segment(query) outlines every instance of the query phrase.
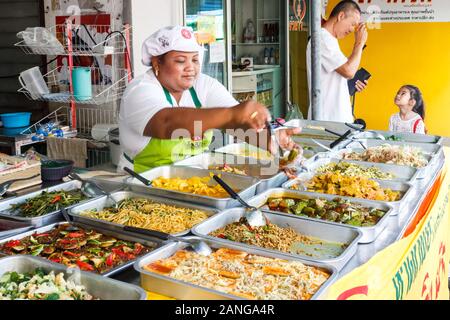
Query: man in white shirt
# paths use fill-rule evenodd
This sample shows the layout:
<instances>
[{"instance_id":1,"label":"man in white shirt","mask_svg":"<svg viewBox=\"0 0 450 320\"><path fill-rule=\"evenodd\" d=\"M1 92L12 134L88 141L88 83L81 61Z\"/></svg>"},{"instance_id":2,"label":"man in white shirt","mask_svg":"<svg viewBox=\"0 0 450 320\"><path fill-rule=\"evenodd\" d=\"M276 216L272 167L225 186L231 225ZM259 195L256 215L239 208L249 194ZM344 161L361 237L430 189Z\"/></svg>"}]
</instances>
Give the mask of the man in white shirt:
<instances>
[{"instance_id":1,"label":"man in white shirt","mask_svg":"<svg viewBox=\"0 0 450 320\"><path fill-rule=\"evenodd\" d=\"M360 8L356 2L349 0L345 0L338 3L331 13L329 18L323 25L321 31L321 73L320 77L322 86L321 93L321 97L322 105L317 119L313 120L345 122L353 123L353 117L349 91L347 81L353 78L358 69L361 60L362 52L368 36L366 28L364 24L360 23L361 13ZM338 41L355 31L355 41L352 53L348 58L344 55L340 49ZM307 72L310 100L311 102L311 41L308 42L307 49ZM357 81L356 88L360 93L365 87L367 82ZM311 119L312 115L311 105L308 114L308 118Z\"/></svg>"}]
</instances>

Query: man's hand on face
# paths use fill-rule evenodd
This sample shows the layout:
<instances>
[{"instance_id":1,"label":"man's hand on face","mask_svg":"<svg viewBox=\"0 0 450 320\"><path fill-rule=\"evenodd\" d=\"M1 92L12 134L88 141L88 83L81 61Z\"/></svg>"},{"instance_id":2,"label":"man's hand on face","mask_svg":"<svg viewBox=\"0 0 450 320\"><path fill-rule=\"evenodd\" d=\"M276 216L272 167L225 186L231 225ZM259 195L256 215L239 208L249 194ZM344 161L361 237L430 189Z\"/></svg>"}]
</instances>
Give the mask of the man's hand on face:
<instances>
[{"instance_id":1,"label":"man's hand on face","mask_svg":"<svg viewBox=\"0 0 450 320\"><path fill-rule=\"evenodd\" d=\"M367 86L368 85L368 81L366 80L363 81L365 82L361 82L360 80L357 80L355 84L355 87L358 92L362 92Z\"/></svg>"},{"instance_id":2,"label":"man's hand on face","mask_svg":"<svg viewBox=\"0 0 450 320\"><path fill-rule=\"evenodd\" d=\"M368 34L365 23L360 23L357 27L355 31L355 46L360 46L362 49L366 43L368 38Z\"/></svg>"}]
</instances>

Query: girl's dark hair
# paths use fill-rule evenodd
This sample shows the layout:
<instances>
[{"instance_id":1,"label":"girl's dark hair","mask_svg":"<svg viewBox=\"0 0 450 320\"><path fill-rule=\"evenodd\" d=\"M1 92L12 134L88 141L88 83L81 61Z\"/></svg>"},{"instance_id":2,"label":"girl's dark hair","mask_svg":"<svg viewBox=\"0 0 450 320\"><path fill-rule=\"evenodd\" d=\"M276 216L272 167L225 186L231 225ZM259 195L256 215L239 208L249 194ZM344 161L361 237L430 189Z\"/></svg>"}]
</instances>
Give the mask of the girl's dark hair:
<instances>
[{"instance_id":1,"label":"girl's dark hair","mask_svg":"<svg viewBox=\"0 0 450 320\"><path fill-rule=\"evenodd\" d=\"M409 90L411 98L415 100L416 102L415 106L413 107L413 111L417 113L421 116L424 121L425 119L425 103L424 103L422 94L418 87L417 87L413 85L404 85L403 87Z\"/></svg>"}]
</instances>

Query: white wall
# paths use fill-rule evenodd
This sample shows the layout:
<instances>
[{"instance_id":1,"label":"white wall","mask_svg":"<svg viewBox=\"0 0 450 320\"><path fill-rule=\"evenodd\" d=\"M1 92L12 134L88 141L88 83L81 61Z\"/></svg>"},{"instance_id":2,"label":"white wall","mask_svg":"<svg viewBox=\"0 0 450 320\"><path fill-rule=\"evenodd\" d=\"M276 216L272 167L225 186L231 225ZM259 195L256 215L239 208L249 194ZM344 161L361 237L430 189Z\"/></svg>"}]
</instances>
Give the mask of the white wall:
<instances>
[{"instance_id":1,"label":"white wall","mask_svg":"<svg viewBox=\"0 0 450 320\"><path fill-rule=\"evenodd\" d=\"M146 71L148 68L141 63L141 46L145 39L160 28L171 25L183 24L183 0L129 0L125 2L125 11L126 15L131 15L130 23L131 23L133 30L132 34L133 34L132 44L133 48L133 59L134 77L138 76ZM130 3L131 1L131 8L126 8ZM125 20L129 20L127 16Z\"/></svg>"}]
</instances>

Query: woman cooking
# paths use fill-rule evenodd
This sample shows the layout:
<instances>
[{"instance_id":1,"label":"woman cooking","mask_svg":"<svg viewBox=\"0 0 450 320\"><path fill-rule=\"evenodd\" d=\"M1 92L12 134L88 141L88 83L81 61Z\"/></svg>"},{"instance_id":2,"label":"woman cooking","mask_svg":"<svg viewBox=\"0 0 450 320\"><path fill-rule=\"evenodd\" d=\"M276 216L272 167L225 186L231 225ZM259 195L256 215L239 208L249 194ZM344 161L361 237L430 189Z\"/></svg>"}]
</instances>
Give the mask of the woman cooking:
<instances>
[{"instance_id":1,"label":"woman cooking","mask_svg":"<svg viewBox=\"0 0 450 320\"><path fill-rule=\"evenodd\" d=\"M158 166L170 164L177 160L204 152L212 141L212 129L252 129L265 137L265 144L261 141L261 145L270 145L265 124L270 118L267 108L255 101L249 101L239 104L221 83L212 78L201 73L199 55L203 49L197 42L192 30L186 27L176 26L161 29L149 37L142 46L143 64L152 67L146 73L132 81L128 86L122 99L119 118L120 142L123 152L119 164L119 170L128 167L140 173ZM277 130L278 140L283 148L290 150L295 146L289 135L298 133L300 129Z\"/></svg>"}]
</instances>

